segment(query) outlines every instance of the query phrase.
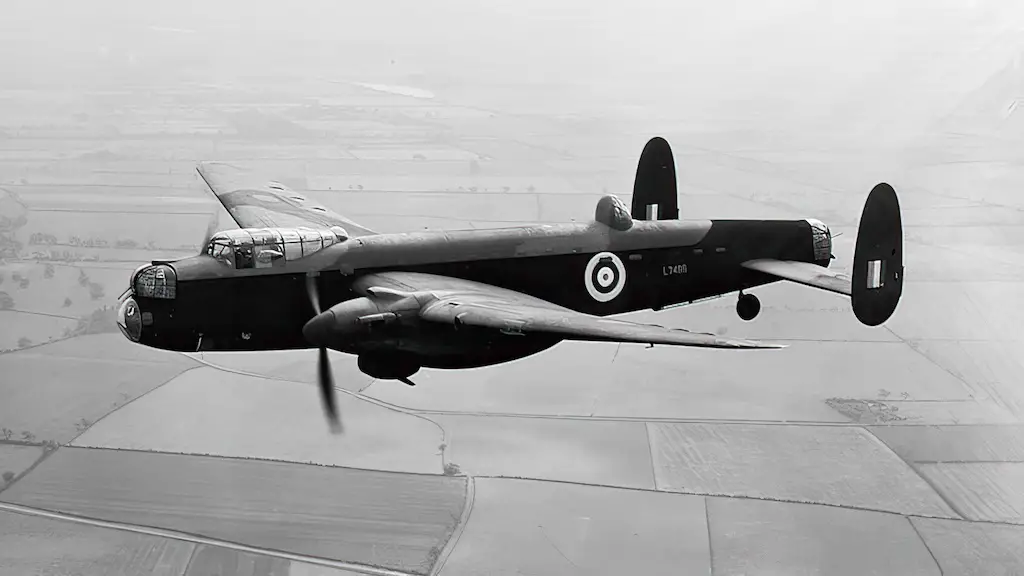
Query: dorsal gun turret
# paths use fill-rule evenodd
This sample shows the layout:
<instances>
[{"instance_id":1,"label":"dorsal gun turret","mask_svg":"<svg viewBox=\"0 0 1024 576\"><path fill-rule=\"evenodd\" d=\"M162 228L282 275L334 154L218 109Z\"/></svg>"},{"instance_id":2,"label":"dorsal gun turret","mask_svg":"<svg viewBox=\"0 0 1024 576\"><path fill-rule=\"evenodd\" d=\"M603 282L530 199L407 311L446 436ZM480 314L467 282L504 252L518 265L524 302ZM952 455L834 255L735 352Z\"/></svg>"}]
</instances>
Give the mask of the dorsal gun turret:
<instances>
[{"instance_id":1,"label":"dorsal gun turret","mask_svg":"<svg viewBox=\"0 0 1024 576\"><path fill-rule=\"evenodd\" d=\"M625 231L630 229L633 225L633 220L629 213L629 209L620 198L614 195L609 194L601 198L597 205L595 213L595 220L612 228L619 231Z\"/></svg>"}]
</instances>

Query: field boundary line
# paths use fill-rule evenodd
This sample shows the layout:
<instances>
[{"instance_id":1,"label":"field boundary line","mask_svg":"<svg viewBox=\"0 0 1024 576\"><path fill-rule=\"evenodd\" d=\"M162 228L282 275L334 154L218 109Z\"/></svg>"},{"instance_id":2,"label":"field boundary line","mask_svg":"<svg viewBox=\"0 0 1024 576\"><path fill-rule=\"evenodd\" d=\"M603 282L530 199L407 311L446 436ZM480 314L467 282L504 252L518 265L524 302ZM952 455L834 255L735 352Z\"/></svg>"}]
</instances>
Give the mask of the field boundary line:
<instances>
[{"instance_id":1,"label":"field boundary line","mask_svg":"<svg viewBox=\"0 0 1024 576\"><path fill-rule=\"evenodd\" d=\"M438 576L441 572L446 564L448 559L456 547L464 532L467 524L470 519L475 501L475 478L472 476L467 476L465 501L463 511L458 524L446 543L437 561L429 572L429 576Z\"/></svg>"},{"instance_id":2,"label":"field boundary line","mask_svg":"<svg viewBox=\"0 0 1024 576\"><path fill-rule=\"evenodd\" d=\"M117 530L193 543L219 547L236 551L275 557L288 560L334 568L374 576L416 576L415 574L390 569L358 564L246 545L193 534L160 528L103 520L4 502L0 502L0 510L26 515L72 522L97 527Z\"/></svg>"}]
</instances>

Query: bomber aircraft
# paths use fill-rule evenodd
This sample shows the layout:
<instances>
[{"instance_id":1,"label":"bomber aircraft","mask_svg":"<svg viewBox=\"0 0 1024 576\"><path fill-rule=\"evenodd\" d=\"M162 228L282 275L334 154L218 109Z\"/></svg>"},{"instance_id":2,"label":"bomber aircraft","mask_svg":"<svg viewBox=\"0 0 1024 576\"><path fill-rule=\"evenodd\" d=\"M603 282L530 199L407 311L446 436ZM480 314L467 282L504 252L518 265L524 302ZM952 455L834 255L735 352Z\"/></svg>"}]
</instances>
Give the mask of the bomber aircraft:
<instances>
[{"instance_id":1,"label":"bomber aircraft","mask_svg":"<svg viewBox=\"0 0 1024 576\"><path fill-rule=\"evenodd\" d=\"M120 301L117 324L127 339L150 347L183 352L319 349L318 384L331 431L341 431L327 349L356 355L359 369L370 377L407 383L422 368L463 369L504 363L541 352L564 340L602 341L733 349L782 348L778 345L608 318L623 313L685 304L737 292L736 314L748 322L757 316L761 303L747 289L785 280L849 296L855 316L866 326L879 326L893 314L902 293L903 249L901 213L894 188L882 182L868 193L858 228L851 276L827 267L833 258L831 230L819 220L678 220L676 171L671 147L657 136L645 145L638 164L630 209L614 194L599 199L593 221L487 229L377 233L340 215L287 186L224 163L200 162L198 173L240 228L208 233L202 254L171 261L154 261L137 269Z\"/></svg>"}]
</instances>

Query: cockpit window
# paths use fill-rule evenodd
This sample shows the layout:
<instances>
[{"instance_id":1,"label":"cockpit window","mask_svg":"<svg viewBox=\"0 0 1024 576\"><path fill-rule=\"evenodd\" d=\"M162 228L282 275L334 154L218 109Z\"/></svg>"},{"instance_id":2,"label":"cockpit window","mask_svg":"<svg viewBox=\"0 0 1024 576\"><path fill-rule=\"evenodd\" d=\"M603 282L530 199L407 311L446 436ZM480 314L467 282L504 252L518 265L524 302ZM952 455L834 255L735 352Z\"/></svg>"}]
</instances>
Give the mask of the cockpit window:
<instances>
[{"instance_id":1,"label":"cockpit window","mask_svg":"<svg viewBox=\"0 0 1024 576\"><path fill-rule=\"evenodd\" d=\"M343 228L336 226L328 229L317 229L305 227L292 229L284 228L238 229L216 233L211 239L206 253L227 265L238 269L279 267L290 261L308 256L334 244L344 242L349 237Z\"/></svg>"}]
</instances>

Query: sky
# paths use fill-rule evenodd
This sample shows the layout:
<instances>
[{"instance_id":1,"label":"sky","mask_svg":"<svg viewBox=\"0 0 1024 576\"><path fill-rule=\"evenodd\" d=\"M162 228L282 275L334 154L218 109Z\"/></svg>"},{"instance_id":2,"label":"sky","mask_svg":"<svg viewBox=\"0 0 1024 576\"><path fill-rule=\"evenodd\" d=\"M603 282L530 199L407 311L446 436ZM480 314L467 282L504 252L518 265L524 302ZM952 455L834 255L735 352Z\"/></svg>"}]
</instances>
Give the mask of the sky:
<instances>
[{"instance_id":1,"label":"sky","mask_svg":"<svg viewBox=\"0 0 1024 576\"><path fill-rule=\"evenodd\" d=\"M868 137L881 131L919 131L948 112L1020 53L1024 8L1014 1L920 0L815 1L811 0L631 1L539 0L385 0L366 3L307 0L296 3L231 0L180 0L173 2L45 0L10 4L0 25L0 88L45 84L68 86L161 83L196 77L227 79L257 75L286 82L299 78L417 83L440 94L457 86L487 86L494 105L530 108L533 99L585 114L630 114L678 120L700 128L832 131Z\"/></svg>"}]
</instances>

